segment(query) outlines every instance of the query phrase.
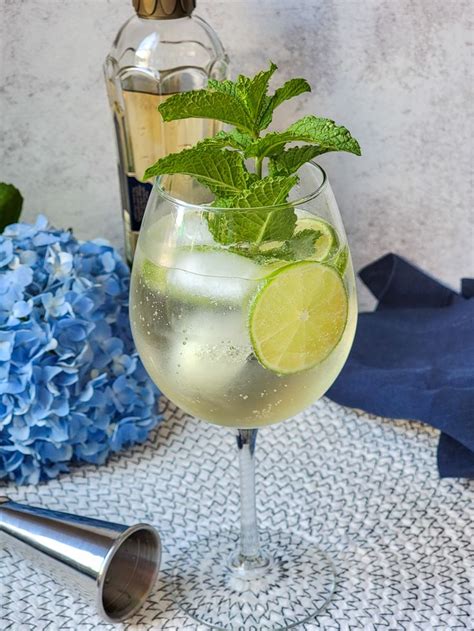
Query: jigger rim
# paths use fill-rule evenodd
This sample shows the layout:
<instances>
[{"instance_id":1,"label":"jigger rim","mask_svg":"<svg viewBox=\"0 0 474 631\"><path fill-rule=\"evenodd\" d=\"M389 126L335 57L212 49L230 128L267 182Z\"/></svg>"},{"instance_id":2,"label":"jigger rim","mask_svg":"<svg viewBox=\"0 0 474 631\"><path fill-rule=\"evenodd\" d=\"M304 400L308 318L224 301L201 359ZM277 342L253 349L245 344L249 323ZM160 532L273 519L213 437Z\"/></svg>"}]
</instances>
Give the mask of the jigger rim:
<instances>
[{"instance_id":1,"label":"jigger rim","mask_svg":"<svg viewBox=\"0 0 474 631\"><path fill-rule=\"evenodd\" d=\"M161 559L161 539L158 531L152 525L145 523L138 523L129 527L117 536L104 558L96 579L97 590L96 605L97 610L100 615L105 621L115 623L122 621L131 617L140 609L152 591L157 579L159 571ZM145 531L152 535L155 555L153 562L153 570L148 577L147 586L144 587L134 606L124 609L116 615L110 615L107 611L104 605L104 589L106 585L106 578L112 562L117 553L125 542L135 533L140 531Z\"/></svg>"}]
</instances>

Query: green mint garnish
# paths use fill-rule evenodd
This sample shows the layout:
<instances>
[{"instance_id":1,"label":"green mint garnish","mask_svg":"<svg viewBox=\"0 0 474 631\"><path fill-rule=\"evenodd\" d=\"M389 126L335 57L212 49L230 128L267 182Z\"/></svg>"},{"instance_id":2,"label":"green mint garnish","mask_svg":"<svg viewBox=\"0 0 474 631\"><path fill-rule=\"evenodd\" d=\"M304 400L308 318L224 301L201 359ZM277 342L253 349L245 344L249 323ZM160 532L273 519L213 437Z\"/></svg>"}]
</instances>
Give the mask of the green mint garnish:
<instances>
[{"instance_id":1,"label":"green mint garnish","mask_svg":"<svg viewBox=\"0 0 474 631\"><path fill-rule=\"evenodd\" d=\"M304 164L320 154L320 146L305 145L300 147L294 147L281 152L274 157L270 158L268 167L270 175L289 175L298 171L299 168Z\"/></svg>"},{"instance_id":2,"label":"green mint garnish","mask_svg":"<svg viewBox=\"0 0 474 631\"><path fill-rule=\"evenodd\" d=\"M226 245L247 243L246 255L262 256L260 245L272 241L284 243L273 251L273 258L292 257L302 257L304 252L314 251L314 244L319 235L310 229L293 236L296 220L294 209L287 203L290 190L299 182L295 174L301 166L316 156L331 151L347 151L360 156L359 144L345 127L337 125L330 119L307 116L294 123L284 131L260 134L271 123L274 110L285 101L311 89L307 81L301 78L290 79L272 94L268 94L269 82L277 68L272 62L269 69L258 73L253 78L240 74L235 82L210 80L207 89L173 95L160 105L159 110L164 120L169 121L196 117L217 120L235 127L229 131L222 131L211 138L206 138L193 147L162 158L146 170L144 178L168 174L184 174L192 176L212 191L216 197L213 206L230 210L207 213L208 224L215 241ZM254 158L255 168L250 172L245 164L247 158ZM268 175L264 176L264 163L267 167Z\"/></svg>"},{"instance_id":3,"label":"green mint garnish","mask_svg":"<svg viewBox=\"0 0 474 631\"><path fill-rule=\"evenodd\" d=\"M253 130L253 122L247 109L238 97L226 92L209 89L181 93L174 95L161 104L159 109L164 121L170 121L189 118L204 118L218 120L236 127L251 134Z\"/></svg>"},{"instance_id":4,"label":"green mint garnish","mask_svg":"<svg viewBox=\"0 0 474 631\"><path fill-rule=\"evenodd\" d=\"M266 97L263 110L262 111L259 118L259 130L266 129L271 122L274 110L285 101L295 97L305 92L311 91L311 87L305 79L299 78L295 78L288 81L281 87L277 89L272 97Z\"/></svg>"},{"instance_id":5,"label":"green mint garnish","mask_svg":"<svg viewBox=\"0 0 474 631\"><path fill-rule=\"evenodd\" d=\"M297 176L283 177L269 177L258 179L249 185L248 189L229 199L219 199L214 203L219 207L240 209L234 212L217 211L209 214L208 219L209 228L214 238L222 244L251 243L257 246L262 242L283 240L289 238L293 233L296 222L296 215L292 207L285 204L289 192L297 182ZM267 206L275 206L274 210L269 211ZM252 209L248 211L242 210L246 208ZM261 206L266 208L258 210Z\"/></svg>"},{"instance_id":6,"label":"green mint garnish","mask_svg":"<svg viewBox=\"0 0 474 631\"><path fill-rule=\"evenodd\" d=\"M259 158L277 156L283 151L286 144L299 141L316 145L319 149L318 154L333 151L347 151L360 156L360 146L345 127L336 125L333 120L311 116L307 116L292 124L287 130L280 132L271 132L249 145L245 152L246 157L255 157Z\"/></svg>"},{"instance_id":7,"label":"green mint garnish","mask_svg":"<svg viewBox=\"0 0 474 631\"><path fill-rule=\"evenodd\" d=\"M221 196L230 196L235 195L246 189L249 174L244 164L244 156L238 151L232 151L214 146L204 141L194 147L184 150L179 153L169 154L147 169L145 173L145 179L158 175L169 174L186 174L194 177L201 183L205 185L215 194Z\"/></svg>"},{"instance_id":8,"label":"green mint garnish","mask_svg":"<svg viewBox=\"0 0 474 631\"><path fill-rule=\"evenodd\" d=\"M316 241L324 234L318 230L307 229L301 231L274 247L268 247L269 244L258 247L241 244L234 245L229 248L232 252L254 259L259 263L266 264L278 261L293 261L310 259L314 256L316 249Z\"/></svg>"},{"instance_id":9,"label":"green mint garnish","mask_svg":"<svg viewBox=\"0 0 474 631\"><path fill-rule=\"evenodd\" d=\"M316 242L321 235L322 237L322 232L318 230L305 229L292 236L292 238L284 242L282 246L272 251L267 251L266 255L269 255L273 258L287 260L302 260L311 258L314 254L316 249Z\"/></svg>"},{"instance_id":10,"label":"green mint garnish","mask_svg":"<svg viewBox=\"0 0 474 631\"><path fill-rule=\"evenodd\" d=\"M229 132L223 131L218 132L215 136L204 139L197 144L201 145L212 146L222 148L229 147L243 151L251 144L252 140L247 134L243 133L236 129Z\"/></svg>"},{"instance_id":11,"label":"green mint garnish","mask_svg":"<svg viewBox=\"0 0 474 631\"><path fill-rule=\"evenodd\" d=\"M23 202L23 198L18 189L14 185L0 182L0 233L10 224L18 221L21 213Z\"/></svg>"}]
</instances>

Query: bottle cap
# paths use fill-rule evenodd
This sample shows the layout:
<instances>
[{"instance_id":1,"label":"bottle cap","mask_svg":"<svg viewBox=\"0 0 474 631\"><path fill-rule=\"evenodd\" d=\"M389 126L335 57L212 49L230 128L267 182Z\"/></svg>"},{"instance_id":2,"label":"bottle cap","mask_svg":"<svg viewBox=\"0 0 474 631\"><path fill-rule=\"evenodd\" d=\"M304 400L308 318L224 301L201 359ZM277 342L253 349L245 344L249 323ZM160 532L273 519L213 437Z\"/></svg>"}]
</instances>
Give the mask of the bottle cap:
<instances>
[{"instance_id":1,"label":"bottle cap","mask_svg":"<svg viewBox=\"0 0 474 631\"><path fill-rule=\"evenodd\" d=\"M196 5L196 0L133 0L133 5L139 17L146 19L175 19L190 16Z\"/></svg>"}]
</instances>

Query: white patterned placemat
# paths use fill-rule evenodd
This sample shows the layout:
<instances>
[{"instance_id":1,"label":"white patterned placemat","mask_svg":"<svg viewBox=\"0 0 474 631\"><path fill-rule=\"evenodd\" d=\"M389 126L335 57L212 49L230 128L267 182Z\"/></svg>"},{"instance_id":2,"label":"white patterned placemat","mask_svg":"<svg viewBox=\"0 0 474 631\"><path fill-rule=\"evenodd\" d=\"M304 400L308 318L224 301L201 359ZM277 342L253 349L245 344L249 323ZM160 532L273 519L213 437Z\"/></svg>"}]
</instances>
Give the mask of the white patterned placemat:
<instances>
[{"instance_id":1,"label":"white patterned placemat","mask_svg":"<svg viewBox=\"0 0 474 631\"><path fill-rule=\"evenodd\" d=\"M343 408L324 398L293 420L261 430L257 443L258 497L261 526L294 531L315 541L332 555L339 575L333 603L313 622L298 628L309 630L439 630L474 629L474 483L464 480L439 480L436 465L437 432L418 423L386 420ZM160 530L167 554L200 534L237 525L238 495L237 454L232 431L192 419L164 401L165 420L147 443L110 459L106 466L76 468L73 473L37 487L8 486L1 491L16 501L130 524L149 520ZM101 622L91 607L38 571L34 572L20 557L0 551L0 627L1 631L112 630L118 627ZM149 601L133 620L119 627L128 630L199 630L204 629L175 609L166 571Z\"/></svg>"}]
</instances>

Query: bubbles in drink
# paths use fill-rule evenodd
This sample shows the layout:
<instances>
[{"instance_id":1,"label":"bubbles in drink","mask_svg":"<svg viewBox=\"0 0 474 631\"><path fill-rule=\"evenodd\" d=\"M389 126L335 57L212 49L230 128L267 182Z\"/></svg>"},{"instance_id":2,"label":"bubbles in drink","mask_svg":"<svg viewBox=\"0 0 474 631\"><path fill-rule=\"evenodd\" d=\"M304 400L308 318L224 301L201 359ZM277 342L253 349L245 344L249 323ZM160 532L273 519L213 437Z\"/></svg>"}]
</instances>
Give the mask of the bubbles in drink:
<instances>
[{"instance_id":1,"label":"bubbles in drink","mask_svg":"<svg viewBox=\"0 0 474 631\"><path fill-rule=\"evenodd\" d=\"M354 291L348 285L349 305L348 319L342 338L327 358L313 368L287 375L280 375L262 366L255 354L249 332L249 310L252 300L269 271L265 266L210 242L201 217L195 226L187 225L181 236L182 246L169 251L161 250L157 256L153 228L149 230L147 237L140 240L132 272L131 316L134 339L146 369L163 393L191 414L214 423L236 427L256 427L280 421L297 413L322 395L332 383L345 362L354 335L357 309ZM157 223L172 221L165 217Z\"/></svg>"}]
</instances>

